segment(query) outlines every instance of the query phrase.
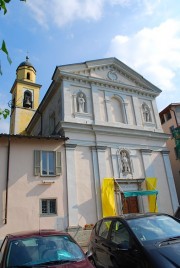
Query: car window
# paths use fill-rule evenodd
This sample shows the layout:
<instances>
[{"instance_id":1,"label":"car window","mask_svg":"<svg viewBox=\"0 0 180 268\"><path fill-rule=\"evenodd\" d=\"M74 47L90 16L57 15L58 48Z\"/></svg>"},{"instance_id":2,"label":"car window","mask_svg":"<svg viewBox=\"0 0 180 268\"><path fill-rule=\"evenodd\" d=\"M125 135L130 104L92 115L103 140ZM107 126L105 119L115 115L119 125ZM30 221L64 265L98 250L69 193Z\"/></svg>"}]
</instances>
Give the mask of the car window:
<instances>
[{"instance_id":1,"label":"car window","mask_svg":"<svg viewBox=\"0 0 180 268\"><path fill-rule=\"evenodd\" d=\"M110 240L113 242L117 244L124 244L129 245L130 238L129 233L123 223L119 221L115 221L114 223L113 221L111 232Z\"/></svg>"},{"instance_id":2,"label":"car window","mask_svg":"<svg viewBox=\"0 0 180 268\"><path fill-rule=\"evenodd\" d=\"M25 238L14 240L10 243L10 245L6 263L7 263L7 266L12 266L10 267L27 265L31 266L45 263L48 261L79 261L85 258L83 253L79 246L69 236L65 235L50 235L46 236L41 236Z\"/></svg>"},{"instance_id":3,"label":"car window","mask_svg":"<svg viewBox=\"0 0 180 268\"><path fill-rule=\"evenodd\" d=\"M135 219L128 220L128 223L131 228L137 237L139 239L143 242L154 240L163 239L170 237L180 236L180 223L172 218L168 216L164 215L154 215L152 216Z\"/></svg>"},{"instance_id":4,"label":"car window","mask_svg":"<svg viewBox=\"0 0 180 268\"><path fill-rule=\"evenodd\" d=\"M108 236L108 234L112 220L103 220L100 226L99 232L99 236L105 238L105 240Z\"/></svg>"},{"instance_id":5,"label":"car window","mask_svg":"<svg viewBox=\"0 0 180 268\"><path fill-rule=\"evenodd\" d=\"M100 221L98 222L97 222L95 226L95 230L96 234L98 234L100 223L101 225L101 221Z\"/></svg>"}]
</instances>

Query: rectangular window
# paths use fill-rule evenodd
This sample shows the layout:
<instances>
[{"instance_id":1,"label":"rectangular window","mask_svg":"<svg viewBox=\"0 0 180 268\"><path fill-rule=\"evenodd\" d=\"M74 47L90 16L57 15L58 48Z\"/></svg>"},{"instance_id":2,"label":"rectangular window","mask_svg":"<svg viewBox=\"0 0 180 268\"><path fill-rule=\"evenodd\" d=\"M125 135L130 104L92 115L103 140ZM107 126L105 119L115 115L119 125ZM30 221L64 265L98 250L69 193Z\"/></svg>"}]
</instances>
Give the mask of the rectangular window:
<instances>
[{"instance_id":1,"label":"rectangular window","mask_svg":"<svg viewBox=\"0 0 180 268\"><path fill-rule=\"evenodd\" d=\"M161 122L161 124L164 124L165 123L165 119L163 114L160 118Z\"/></svg>"},{"instance_id":2,"label":"rectangular window","mask_svg":"<svg viewBox=\"0 0 180 268\"><path fill-rule=\"evenodd\" d=\"M170 133L173 135L174 126L172 126L168 129L170 129Z\"/></svg>"},{"instance_id":3,"label":"rectangular window","mask_svg":"<svg viewBox=\"0 0 180 268\"><path fill-rule=\"evenodd\" d=\"M166 115L166 119L169 120L171 119L171 115L170 110Z\"/></svg>"},{"instance_id":4,"label":"rectangular window","mask_svg":"<svg viewBox=\"0 0 180 268\"><path fill-rule=\"evenodd\" d=\"M47 151L34 151L34 172L35 176L57 176L61 174L61 152Z\"/></svg>"},{"instance_id":5,"label":"rectangular window","mask_svg":"<svg viewBox=\"0 0 180 268\"><path fill-rule=\"evenodd\" d=\"M44 215L48 215L57 214L56 201L56 199L42 199L41 202L40 214Z\"/></svg>"}]
</instances>

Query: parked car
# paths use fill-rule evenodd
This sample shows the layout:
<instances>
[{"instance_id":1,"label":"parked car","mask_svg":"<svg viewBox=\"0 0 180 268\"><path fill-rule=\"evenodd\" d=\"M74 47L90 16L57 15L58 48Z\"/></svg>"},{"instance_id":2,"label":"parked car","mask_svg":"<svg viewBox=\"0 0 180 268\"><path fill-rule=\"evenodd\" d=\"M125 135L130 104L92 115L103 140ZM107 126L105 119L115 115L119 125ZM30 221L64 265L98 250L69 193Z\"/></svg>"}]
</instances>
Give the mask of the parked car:
<instances>
[{"instance_id":1,"label":"parked car","mask_svg":"<svg viewBox=\"0 0 180 268\"><path fill-rule=\"evenodd\" d=\"M172 216L160 213L147 214L129 214L121 216L108 217L100 220L95 224L90 237L90 241L87 253L87 255L95 267L104 267L140 268L169 268L180 267L180 221Z\"/></svg>"},{"instance_id":2,"label":"parked car","mask_svg":"<svg viewBox=\"0 0 180 268\"><path fill-rule=\"evenodd\" d=\"M178 206L178 207L175 213L174 212L174 217L178 218L179 220L180 218L180 206Z\"/></svg>"},{"instance_id":3,"label":"parked car","mask_svg":"<svg viewBox=\"0 0 180 268\"><path fill-rule=\"evenodd\" d=\"M50 230L40 230L42 231L24 232L13 234L8 234L3 241L0 250L0 267L2 268L33 267L58 267L69 268L67 267L76 268L92 268L92 266L84 252L71 236L67 233L63 233L58 231Z\"/></svg>"}]
</instances>

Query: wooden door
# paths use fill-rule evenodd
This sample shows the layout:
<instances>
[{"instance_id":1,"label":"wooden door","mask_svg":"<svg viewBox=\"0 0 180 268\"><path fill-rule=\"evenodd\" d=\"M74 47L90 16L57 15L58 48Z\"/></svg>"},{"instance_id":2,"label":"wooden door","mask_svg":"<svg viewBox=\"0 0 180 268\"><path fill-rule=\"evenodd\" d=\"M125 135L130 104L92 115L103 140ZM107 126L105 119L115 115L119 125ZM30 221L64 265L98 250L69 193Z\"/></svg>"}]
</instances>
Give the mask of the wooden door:
<instances>
[{"instance_id":1,"label":"wooden door","mask_svg":"<svg viewBox=\"0 0 180 268\"><path fill-rule=\"evenodd\" d=\"M121 194L121 197L123 209L123 214L133 213L137 213L139 212L138 203L137 197L131 197L125 198L123 194Z\"/></svg>"}]
</instances>

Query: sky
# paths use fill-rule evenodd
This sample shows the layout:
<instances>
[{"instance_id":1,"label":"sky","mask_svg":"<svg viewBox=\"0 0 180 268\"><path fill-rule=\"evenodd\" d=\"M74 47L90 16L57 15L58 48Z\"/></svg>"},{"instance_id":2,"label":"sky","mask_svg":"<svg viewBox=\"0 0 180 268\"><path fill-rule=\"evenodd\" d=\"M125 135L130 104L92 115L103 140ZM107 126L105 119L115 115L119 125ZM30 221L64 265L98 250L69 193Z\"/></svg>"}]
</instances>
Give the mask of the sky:
<instances>
[{"instance_id":1,"label":"sky","mask_svg":"<svg viewBox=\"0 0 180 268\"><path fill-rule=\"evenodd\" d=\"M153 84L161 89L162 93L156 99L158 110L159 112L171 103L180 102L180 0L50 0L27 0L24 2L17 0L12 0L7 6L8 11L5 16L0 10L0 44L4 39L12 62L11 66L8 62L5 54L0 51L0 58L1 68L3 73L0 77L0 109L8 108L8 104L11 99L10 90L16 78L16 70L19 64L24 61L27 55L37 72L36 77L36 83L41 84L40 101L50 86L53 73L56 67L60 65L78 63L102 58L115 57L133 69ZM0 133L9 133L9 119L0 119Z\"/></svg>"}]
</instances>

